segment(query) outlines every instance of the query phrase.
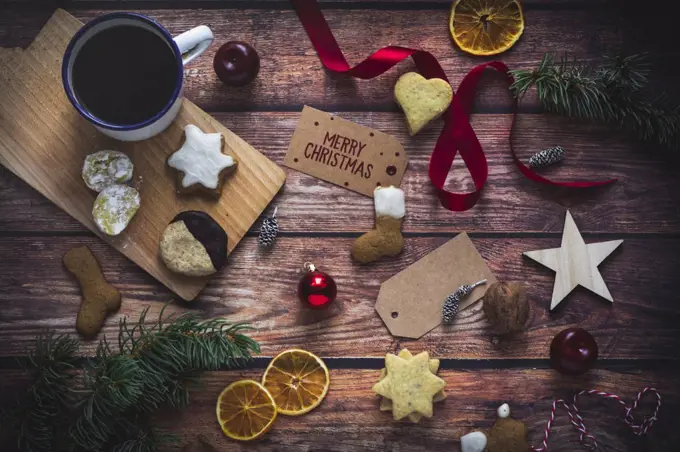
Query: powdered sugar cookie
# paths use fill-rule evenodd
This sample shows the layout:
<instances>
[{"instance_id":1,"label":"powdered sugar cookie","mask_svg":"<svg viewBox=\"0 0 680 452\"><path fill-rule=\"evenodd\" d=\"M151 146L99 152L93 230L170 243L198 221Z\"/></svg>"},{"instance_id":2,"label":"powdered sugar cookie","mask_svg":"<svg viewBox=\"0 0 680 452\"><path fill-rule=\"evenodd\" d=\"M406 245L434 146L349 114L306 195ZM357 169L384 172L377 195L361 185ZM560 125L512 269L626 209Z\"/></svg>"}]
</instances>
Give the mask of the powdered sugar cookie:
<instances>
[{"instance_id":1,"label":"powdered sugar cookie","mask_svg":"<svg viewBox=\"0 0 680 452\"><path fill-rule=\"evenodd\" d=\"M132 162L126 155L121 152L112 150L102 150L89 155L85 159L82 171L82 177L88 188L98 192L111 185L125 183L131 180L134 167Z\"/></svg>"},{"instance_id":2,"label":"powdered sugar cookie","mask_svg":"<svg viewBox=\"0 0 680 452\"><path fill-rule=\"evenodd\" d=\"M235 170L237 163L232 157L223 153L224 137L219 133L205 133L194 125L187 125L184 130L184 140L180 149L171 155L167 161L168 165L178 171L177 186L180 193L204 192L219 196L222 186L223 178L229 173Z\"/></svg>"},{"instance_id":3,"label":"powdered sugar cookie","mask_svg":"<svg viewBox=\"0 0 680 452\"><path fill-rule=\"evenodd\" d=\"M137 190L131 187L124 185L111 185L100 192L95 201L92 212L93 217L98 228L104 233L108 235L113 236L120 234L128 225L140 207L141 199Z\"/></svg>"}]
</instances>

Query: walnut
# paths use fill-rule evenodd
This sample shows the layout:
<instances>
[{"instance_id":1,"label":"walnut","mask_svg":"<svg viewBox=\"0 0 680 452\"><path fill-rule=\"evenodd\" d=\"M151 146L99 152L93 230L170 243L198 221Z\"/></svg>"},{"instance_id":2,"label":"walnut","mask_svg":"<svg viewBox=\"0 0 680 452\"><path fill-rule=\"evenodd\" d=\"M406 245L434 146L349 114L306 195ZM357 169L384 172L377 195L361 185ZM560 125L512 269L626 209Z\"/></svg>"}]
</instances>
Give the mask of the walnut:
<instances>
[{"instance_id":1,"label":"walnut","mask_svg":"<svg viewBox=\"0 0 680 452\"><path fill-rule=\"evenodd\" d=\"M484 296L483 305L483 309L489 321L497 333L502 334L514 333L524 330L524 326L528 318L530 309L527 294L522 284L514 283L498 282L491 285Z\"/></svg>"}]
</instances>

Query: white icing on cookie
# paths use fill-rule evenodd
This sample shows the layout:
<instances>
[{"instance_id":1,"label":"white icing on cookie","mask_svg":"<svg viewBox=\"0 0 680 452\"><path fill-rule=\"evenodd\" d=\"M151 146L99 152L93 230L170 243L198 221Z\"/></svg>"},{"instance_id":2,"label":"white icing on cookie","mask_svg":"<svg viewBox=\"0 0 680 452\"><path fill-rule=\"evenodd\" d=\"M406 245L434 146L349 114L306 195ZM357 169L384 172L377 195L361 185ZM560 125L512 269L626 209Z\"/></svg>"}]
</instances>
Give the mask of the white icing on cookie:
<instances>
[{"instance_id":1,"label":"white icing on cookie","mask_svg":"<svg viewBox=\"0 0 680 452\"><path fill-rule=\"evenodd\" d=\"M168 159L169 166L183 173L182 185L185 189L197 183L209 189L216 189L219 184L219 178L220 172L229 167L233 166L235 162L233 158L222 153L222 137L220 133L204 133L196 126L188 124L185 128L185 141L182 147Z\"/></svg>"},{"instance_id":2,"label":"white icing on cookie","mask_svg":"<svg viewBox=\"0 0 680 452\"><path fill-rule=\"evenodd\" d=\"M385 187L386 188L377 187L374 192L374 202L375 204L376 216L389 216L396 219L402 219L405 215L405 205L404 192L400 189L393 186Z\"/></svg>"}]
</instances>

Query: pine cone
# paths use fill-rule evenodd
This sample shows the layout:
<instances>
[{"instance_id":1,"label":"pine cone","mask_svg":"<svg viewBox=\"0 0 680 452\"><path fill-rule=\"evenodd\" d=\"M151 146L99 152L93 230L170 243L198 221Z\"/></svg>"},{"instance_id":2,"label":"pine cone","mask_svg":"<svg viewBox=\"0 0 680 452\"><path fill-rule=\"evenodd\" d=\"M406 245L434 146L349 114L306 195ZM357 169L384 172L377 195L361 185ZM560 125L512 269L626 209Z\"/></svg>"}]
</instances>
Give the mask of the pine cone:
<instances>
[{"instance_id":1,"label":"pine cone","mask_svg":"<svg viewBox=\"0 0 680 452\"><path fill-rule=\"evenodd\" d=\"M264 247L268 247L272 245L276 239L279 232L278 222L276 216L274 216L269 218L265 218L262 223L258 239L260 246Z\"/></svg>"},{"instance_id":2,"label":"pine cone","mask_svg":"<svg viewBox=\"0 0 680 452\"><path fill-rule=\"evenodd\" d=\"M445 301L443 307L443 323L448 324L453 322L458 313L459 307L459 295L458 290L448 296Z\"/></svg>"},{"instance_id":3,"label":"pine cone","mask_svg":"<svg viewBox=\"0 0 680 452\"><path fill-rule=\"evenodd\" d=\"M562 161L565 157L565 152L563 148L559 146L555 146L541 151L533 155L529 160L529 166L535 168L540 168Z\"/></svg>"},{"instance_id":4,"label":"pine cone","mask_svg":"<svg viewBox=\"0 0 680 452\"><path fill-rule=\"evenodd\" d=\"M465 284L459 287L451 294L446 298L442 310L443 323L448 324L452 323L458 313L460 302L460 300L470 295L475 288L480 285L486 284L487 280L485 279L470 285Z\"/></svg>"}]
</instances>

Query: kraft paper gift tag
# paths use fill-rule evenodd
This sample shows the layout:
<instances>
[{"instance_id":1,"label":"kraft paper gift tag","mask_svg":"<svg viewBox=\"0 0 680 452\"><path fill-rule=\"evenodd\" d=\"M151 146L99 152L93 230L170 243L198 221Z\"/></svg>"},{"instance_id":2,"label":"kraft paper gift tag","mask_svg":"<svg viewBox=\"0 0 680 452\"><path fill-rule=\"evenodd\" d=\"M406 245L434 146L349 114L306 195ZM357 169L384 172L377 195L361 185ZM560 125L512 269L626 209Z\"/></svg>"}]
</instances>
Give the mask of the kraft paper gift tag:
<instances>
[{"instance_id":1,"label":"kraft paper gift tag","mask_svg":"<svg viewBox=\"0 0 680 452\"><path fill-rule=\"evenodd\" d=\"M442 322L442 308L446 297L462 285L474 283L487 278L487 284L476 287L470 295L462 300L459 309L463 309L482 298L489 286L497 280L465 232L463 232L382 284L375 308L392 335L417 339L437 326Z\"/></svg>"},{"instance_id":2,"label":"kraft paper gift tag","mask_svg":"<svg viewBox=\"0 0 680 452\"><path fill-rule=\"evenodd\" d=\"M285 166L294 169L356 192L372 197L376 186L399 186L406 169L408 161L404 149L397 139L390 135L352 122L305 105L284 161Z\"/></svg>"}]
</instances>

